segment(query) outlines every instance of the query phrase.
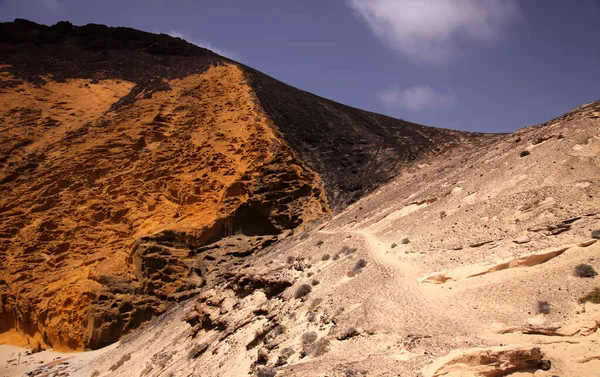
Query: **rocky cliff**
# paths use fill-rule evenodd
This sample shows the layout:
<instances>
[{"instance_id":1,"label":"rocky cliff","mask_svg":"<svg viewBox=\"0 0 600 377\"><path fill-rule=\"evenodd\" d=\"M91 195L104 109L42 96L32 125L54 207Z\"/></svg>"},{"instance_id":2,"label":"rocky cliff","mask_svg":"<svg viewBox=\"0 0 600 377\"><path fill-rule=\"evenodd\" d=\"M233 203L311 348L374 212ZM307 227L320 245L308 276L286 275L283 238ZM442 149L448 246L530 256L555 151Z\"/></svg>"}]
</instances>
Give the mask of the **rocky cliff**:
<instances>
[{"instance_id":1,"label":"rocky cliff","mask_svg":"<svg viewBox=\"0 0 600 377\"><path fill-rule=\"evenodd\" d=\"M444 152L478 136L421 126L344 106L285 85L252 69L176 38L128 29L93 25L78 27L65 22L48 27L21 20L0 25L0 277L0 342L74 350L103 347L179 302L232 278L231 271L245 266L245 258L305 224L348 205L395 176L412 163Z\"/></svg>"}]
</instances>

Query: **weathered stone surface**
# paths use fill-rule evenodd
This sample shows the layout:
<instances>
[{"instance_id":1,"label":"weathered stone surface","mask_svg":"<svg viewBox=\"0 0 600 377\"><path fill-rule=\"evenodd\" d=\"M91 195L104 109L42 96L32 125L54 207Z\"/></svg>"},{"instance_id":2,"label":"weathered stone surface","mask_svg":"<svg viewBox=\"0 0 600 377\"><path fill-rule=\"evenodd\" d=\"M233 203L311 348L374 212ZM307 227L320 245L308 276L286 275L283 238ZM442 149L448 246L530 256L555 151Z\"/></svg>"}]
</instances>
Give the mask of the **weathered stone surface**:
<instances>
[{"instance_id":1,"label":"weathered stone surface","mask_svg":"<svg viewBox=\"0 0 600 377\"><path fill-rule=\"evenodd\" d=\"M434 372L430 377L451 376L497 377L506 375L521 370L528 370L541 368L543 366L544 356L539 348L500 348L477 350L472 350L461 355L450 359Z\"/></svg>"}]
</instances>

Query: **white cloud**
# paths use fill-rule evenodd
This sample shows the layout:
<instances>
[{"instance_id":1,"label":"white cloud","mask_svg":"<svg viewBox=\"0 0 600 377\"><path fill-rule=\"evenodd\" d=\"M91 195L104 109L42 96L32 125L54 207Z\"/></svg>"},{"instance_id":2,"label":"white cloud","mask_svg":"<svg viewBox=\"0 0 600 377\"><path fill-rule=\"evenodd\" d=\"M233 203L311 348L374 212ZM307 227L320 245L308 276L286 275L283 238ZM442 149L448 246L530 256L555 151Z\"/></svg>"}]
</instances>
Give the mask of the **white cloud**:
<instances>
[{"instance_id":1,"label":"white cloud","mask_svg":"<svg viewBox=\"0 0 600 377\"><path fill-rule=\"evenodd\" d=\"M386 105L392 107L399 107L414 111L418 111L426 109L437 109L453 107L456 102L456 97L453 91L449 89L442 91L438 91L427 85L419 85L404 89L395 87L385 90L379 93L379 99Z\"/></svg>"},{"instance_id":2,"label":"white cloud","mask_svg":"<svg viewBox=\"0 0 600 377\"><path fill-rule=\"evenodd\" d=\"M467 42L488 42L500 38L511 23L520 16L520 9L516 0L347 0L348 5L355 10L359 17L364 20L376 37L398 52L414 60L437 64L444 63L454 56L457 50Z\"/></svg>"},{"instance_id":3,"label":"white cloud","mask_svg":"<svg viewBox=\"0 0 600 377\"><path fill-rule=\"evenodd\" d=\"M178 30L171 30L166 33L170 36L183 39L190 43L191 43L197 46L205 48L212 51L217 54L234 60L238 60L239 56L232 52L227 50L221 49L203 41L195 39L190 36L186 33L182 31Z\"/></svg>"}]
</instances>

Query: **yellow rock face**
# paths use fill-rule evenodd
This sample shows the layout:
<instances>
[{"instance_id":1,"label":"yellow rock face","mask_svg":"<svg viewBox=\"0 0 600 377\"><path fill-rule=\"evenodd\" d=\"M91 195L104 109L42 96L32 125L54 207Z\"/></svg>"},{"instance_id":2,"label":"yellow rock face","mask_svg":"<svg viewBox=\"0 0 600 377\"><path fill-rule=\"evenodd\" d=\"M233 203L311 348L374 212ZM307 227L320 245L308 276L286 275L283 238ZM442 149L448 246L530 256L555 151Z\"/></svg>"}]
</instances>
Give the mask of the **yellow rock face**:
<instances>
[{"instance_id":1,"label":"yellow rock face","mask_svg":"<svg viewBox=\"0 0 600 377\"><path fill-rule=\"evenodd\" d=\"M23 343L23 336L33 345L76 350L108 344L130 329L166 309L168 301L177 301L201 285L202 277L183 262L192 249L234 234L250 236L274 235L328 212L327 202L320 178L299 160L258 104L240 68L230 64L210 67L206 72L159 83L160 89L153 93L136 93L134 83L115 80L94 81L78 79L56 82L46 76L47 84L37 87L26 83L0 91L0 157L5 163L0 175L0 241L2 269L0 275L0 342ZM153 242L161 245L159 266L154 266L143 254ZM12 77L3 71L2 81Z\"/></svg>"}]
</instances>

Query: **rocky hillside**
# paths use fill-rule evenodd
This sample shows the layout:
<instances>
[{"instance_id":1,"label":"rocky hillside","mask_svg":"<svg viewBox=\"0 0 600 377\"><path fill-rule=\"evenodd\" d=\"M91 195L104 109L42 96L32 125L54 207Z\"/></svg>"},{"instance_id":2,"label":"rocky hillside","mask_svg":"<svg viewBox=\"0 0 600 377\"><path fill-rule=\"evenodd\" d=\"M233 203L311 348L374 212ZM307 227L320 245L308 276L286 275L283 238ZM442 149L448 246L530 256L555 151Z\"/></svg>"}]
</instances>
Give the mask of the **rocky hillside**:
<instances>
[{"instance_id":1,"label":"rocky hillside","mask_svg":"<svg viewBox=\"0 0 600 377\"><path fill-rule=\"evenodd\" d=\"M329 220L309 226L305 233L287 238L247 257L244 268L230 270L226 281L181 304L107 348L74 356L47 352L28 357L26 364L15 365L17 350L3 349L11 363L9 372L63 373L75 376L333 376L421 376L425 377L556 376L596 377L600 368L600 259L600 101L583 106L555 120L510 134L479 139L404 170L403 174ZM55 357L71 357L66 364L51 362Z\"/></svg>"},{"instance_id":2,"label":"rocky hillside","mask_svg":"<svg viewBox=\"0 0 600 377\"><path fill-rule=\"evenodd\" d=\"M309 223L341 210L415 164L485 137L422 126L344 106L285 85L259 72L179 39L123 28L111 28L100 25L74 26L65 22L48 27L21 20L0 25L0 223L0 342L72 350L102 348L174 305L218 285L232 282L247 263L246 258Z\"/></svg>"},{"instance_id":3,"label":"rocky hillside","mask_svg":"<svg viewBox=\"0 0 600 377\"><path fill-rule=\"evenodd\" d=\"M18 349L0 345L0 363L5 362L8 377L28 371L42 375L101 376L331 376L412 376L433 377L558 376L597 377L600 369L600 259L600 101L585 105L550 122L508 134L481 138L403 170L401 175L330 219L309 225L304 233L284 239L246 257L243 268L228 270L227 280L178 305L111 346L75 355L46 352L25 356L17 366ZM198 256L209 256L213 249L198 249ZM54 359L68 357L65 363Z\"/></svg>"}]
</instances>

